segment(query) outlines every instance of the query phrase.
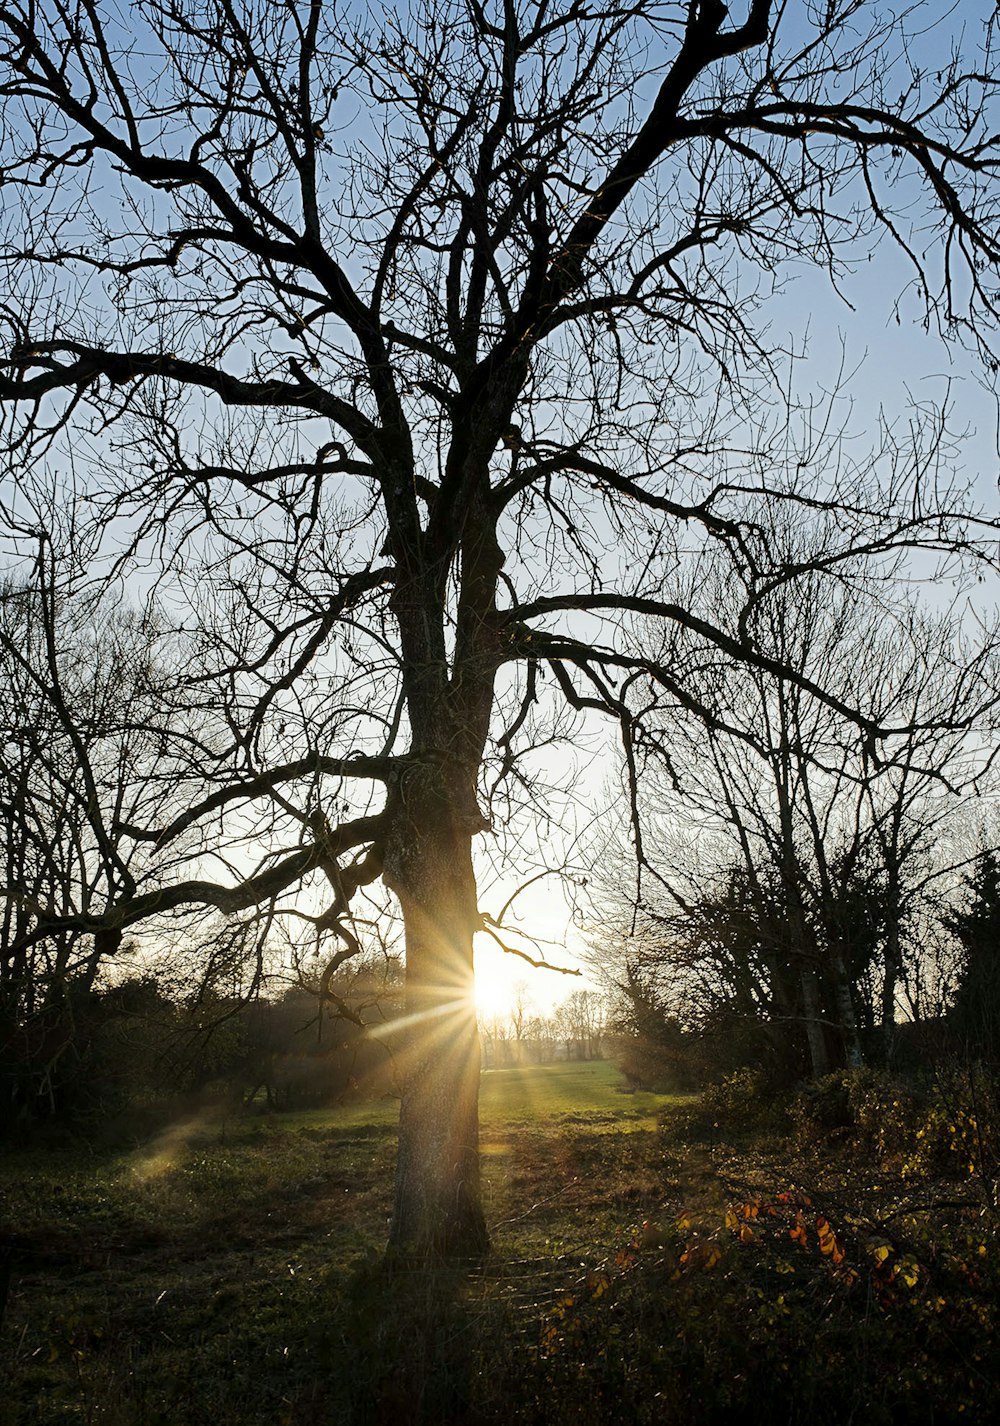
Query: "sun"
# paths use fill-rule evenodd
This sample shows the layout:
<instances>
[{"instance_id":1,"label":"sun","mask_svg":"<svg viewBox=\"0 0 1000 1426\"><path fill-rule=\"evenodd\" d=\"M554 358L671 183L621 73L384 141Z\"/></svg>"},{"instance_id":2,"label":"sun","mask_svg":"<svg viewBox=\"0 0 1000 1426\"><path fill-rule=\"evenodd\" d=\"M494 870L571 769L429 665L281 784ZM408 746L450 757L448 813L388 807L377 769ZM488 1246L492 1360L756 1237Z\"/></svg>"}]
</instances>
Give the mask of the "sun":
<instances>
[{"instance_id":1,"label":"sun","mask_svg":"<svg viewBox=\"0 0 1000 1426\"><path fill-rule=\"evenodd\" d=\"M527 908L517 927L505 928L503 938L506 943L523 949L525 958L502 949L488 933L478 933L474 940L475 1008L481 1021L507 1017L518 1005L529 1016L550 1016L569 992L583 983L575 978L586 973L581 953L587 947L569 924L568 912L564 915L549 903Z\"/></svg>"},{"instance_id":2,"label":"sun","mask_svg":"<svg viewBox=\"0 0 1000 1426\"><path fill-rule=\"evenodd\" d=\"M518 983L529 979L532 970L518 959L500 950L490 938L478 935L475 944L475 1001L477 1013L481 1019L489 1019L495 1016L506 1017L513 1007Z\"/></svg>"}]
</instances>

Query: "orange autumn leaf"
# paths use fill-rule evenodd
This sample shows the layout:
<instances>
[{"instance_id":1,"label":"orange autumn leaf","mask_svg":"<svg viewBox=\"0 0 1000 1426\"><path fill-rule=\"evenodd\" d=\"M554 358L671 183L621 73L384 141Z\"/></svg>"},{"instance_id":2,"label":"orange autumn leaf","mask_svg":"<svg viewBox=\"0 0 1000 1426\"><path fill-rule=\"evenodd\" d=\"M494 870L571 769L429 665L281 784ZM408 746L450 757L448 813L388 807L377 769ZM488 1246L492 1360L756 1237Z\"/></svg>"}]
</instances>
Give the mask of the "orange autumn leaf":
<instances>
[{"instance_id":1,"label":"orange autumn leaf","mask_svg":"<svg viewBox=\"0 0 1000 1426\"><path fill-rule=\"evenodd\" d=\"M844 1251L827 1219L819 1215L816 1220L816 1228L821 1253L830 1258L834 1265L840 1265L844 1260Z\"/></svg>"},{"instance_id":2,"label":"orange autumn leaf","mask_svg":"<svg viewBox=\"0 0 1000 1426\"><path fill-rule=\"evenodd\" d=\"M722 1254L715 1241L697 1241L690 1243L679 1259L681 1267L688 1271L696 1269L703 1271L711 1271L722 1259Z\"/></svg>"}]
</instances>

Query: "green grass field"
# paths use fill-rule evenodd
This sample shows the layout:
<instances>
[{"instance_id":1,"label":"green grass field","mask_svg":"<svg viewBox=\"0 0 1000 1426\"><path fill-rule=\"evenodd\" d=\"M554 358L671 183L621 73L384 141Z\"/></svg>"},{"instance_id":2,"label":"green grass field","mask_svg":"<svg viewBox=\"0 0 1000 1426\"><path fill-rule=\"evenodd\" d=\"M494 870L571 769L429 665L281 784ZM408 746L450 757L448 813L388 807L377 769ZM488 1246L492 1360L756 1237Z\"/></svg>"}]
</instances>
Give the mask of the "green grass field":
<instances>
[{"instance_id":1,"label":"green grass field","mask_svg":"<svg viewBox=\"0 0 1000 1426\"><path fill-rule=\"evenodd\" d=\"M435 1271L385 1267L381 1258L391 1194L395 1106L389 1099L306 1114L187 1120L141 1146L96 1153L80 1143L8 1155L0 1166L4 1228L17 1241L7 1313L0 1334L1 1426L79 1422L118 1426L321 1426L377 1423L642 1422L705 1426L742 1416L754 1422L865 1423L971 1421L996 1387L996 1233L983 1214L957 1211L933 1221L897 1210L903 1188L870 1165L748 1136L738 1122L697 1131L698 1103L627 1092L614 1068L600 1062L490 1071L482 1086L483 1177L494 1248L486 1264ZM927 1184L919 1192L955 1198L955 1188ZM687 1128L662 1131L662 1115Z\"/></svg>"},{"instance_id":2,"label":"green grass field","mask_svg":"<svg viewBox=\"0 0 1000 1426\"><path fill-rule=\"evenodd\" d=\"M652 1127L664 1106L675 1101L675 1097L646 1092L631 1092L619 1072L608 1061L570 1062L488 1070L481 1075L480 1120L486 1134L510 1123L542 1122L555 1123L582 1114L590 1124L603 1120L615 1126L631 1122ZM398 1117L398 1103L390 1095L370 1100L363 1099L334 1108L281 1115L281 1122L287 1130L388 1126L393 1128Z\"/></svg>"},{"instance_id":3,"label":"green grass field","mask_svg":"<svg viewBox=\"0 0 1000 1426\"><path fill-rule=\"evenodd\" d=\"M481 1101L481 1119L486 1132L505 1123L537 1121L552 1123L582 1116L589 1123L605 1122L619 1126L627 1122L653 1127L665 1104L673 1101L666 1096L645 1092L630 1093L621 1075L612 1065L603 1060L583 1063L566 1063L486 1071L482 1078Z\"/></svg>"}]
</instances>

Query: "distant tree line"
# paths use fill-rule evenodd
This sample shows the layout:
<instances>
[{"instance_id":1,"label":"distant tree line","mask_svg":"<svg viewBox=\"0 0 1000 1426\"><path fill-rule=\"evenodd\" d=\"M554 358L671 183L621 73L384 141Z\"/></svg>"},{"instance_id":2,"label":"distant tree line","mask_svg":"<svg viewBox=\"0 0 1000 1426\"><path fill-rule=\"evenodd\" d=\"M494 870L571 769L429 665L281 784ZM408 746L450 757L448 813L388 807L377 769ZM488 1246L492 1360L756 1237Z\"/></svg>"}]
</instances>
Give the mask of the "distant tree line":
<instances>
[{"instance_id":1,"label":"distant tree line","mask_svg":"<svg viewBox=\"0 0 1000 1426\"><path fill-rule=\"evenodd\" d=\"M316 981L269 987L271 994L252 997L205 988L179 996L152 973L131 973L113 983L89 987L71 980L64 988L61 1016L0 1025L0 1137L16 1137L42 1122L88 1128L102 1123L140 1132L175 1114L194 1111L291 1110L328 1106L361 1095L372 1097L399 1093L391 1022L402 1013L401 974L398 961L353 966L322 993Z\"/></svg>"},{"instance_id":2,"label":"distant tree line","mask_svg":"<svg viewBox=\"0 0 1000 1426\"><path fill-rule=\"evenodd\" d=\"M521 982L515 985L510 1010L479 1018L484 1067L489 1069L558 1062L602 1059L605 1055L608 1025L606 996L593 989L575 990L548 1014L532 1013L527 983Z\"/></svg>"}]
</instances>

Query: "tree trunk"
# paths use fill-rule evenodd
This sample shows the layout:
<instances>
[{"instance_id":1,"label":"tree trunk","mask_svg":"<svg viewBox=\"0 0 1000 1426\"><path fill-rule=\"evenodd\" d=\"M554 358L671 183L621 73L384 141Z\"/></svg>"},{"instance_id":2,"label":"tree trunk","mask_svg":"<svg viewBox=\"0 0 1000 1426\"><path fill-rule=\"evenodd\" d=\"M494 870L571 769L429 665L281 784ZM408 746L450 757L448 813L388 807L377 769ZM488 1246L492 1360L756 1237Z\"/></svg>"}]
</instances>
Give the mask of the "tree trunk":
<instances>
[{"instance_id":1,"label":"tree trunk","mask_svg":"<svg viewBox=\"0 0 1000 1426\"><path fill-rule=\"evenodd\" d=\"M390 1253L409 1257L481 1255L489 1247L480 1193L478 1113L480 1047L474 999L473 936L479 920L471 851L472 835L480 826L474 802L442 769L411 768L386 852L385 879L400 901L404 918L406 946L406 1005L400 1056L402 1095L394 1205L389 1241Z\"/></svg>"},{"instance_id":2,"label":"tree trunk","mask_svg":"<svg viewBox=\"0 0 1000 1426\"><path fill-rule=\"evenodd\" d=\"M851 991L849 975L844 957L839 952L830 954L830 965L833 981L836 1017L843 1044L843 1051L846 1068L852 1070L860 1068L863 1062L863 1053Z\"/></svg>"},{"instance_id":3,"label":"tree trunk","mask_svg":"<svg viewBox=\"0 0 1000 1426\"><path fill-rule=\"evenodd\" d=\"M830 1073L830 1064L824 1028L815 968L803 957L800 967L800 983L804 1023L810 1058L812 1077L821 1078Z\"/></svg>"},{"instance_id":4,"label":"tree trunk","mask_svg":"<svg viewBox=\"0 0 1000 1426\"><path fill-rule=\"evenodd\" d=\"M897 918L893 912L886 940L884 963L884 974L881 995L881 1020L880 1027L882 1046L883 1063L886 1068L891 1067L895 1045L895 1007L896 989L901 977L901 956L899 942L899 928Z\"/></svg>"}]
</instances>

